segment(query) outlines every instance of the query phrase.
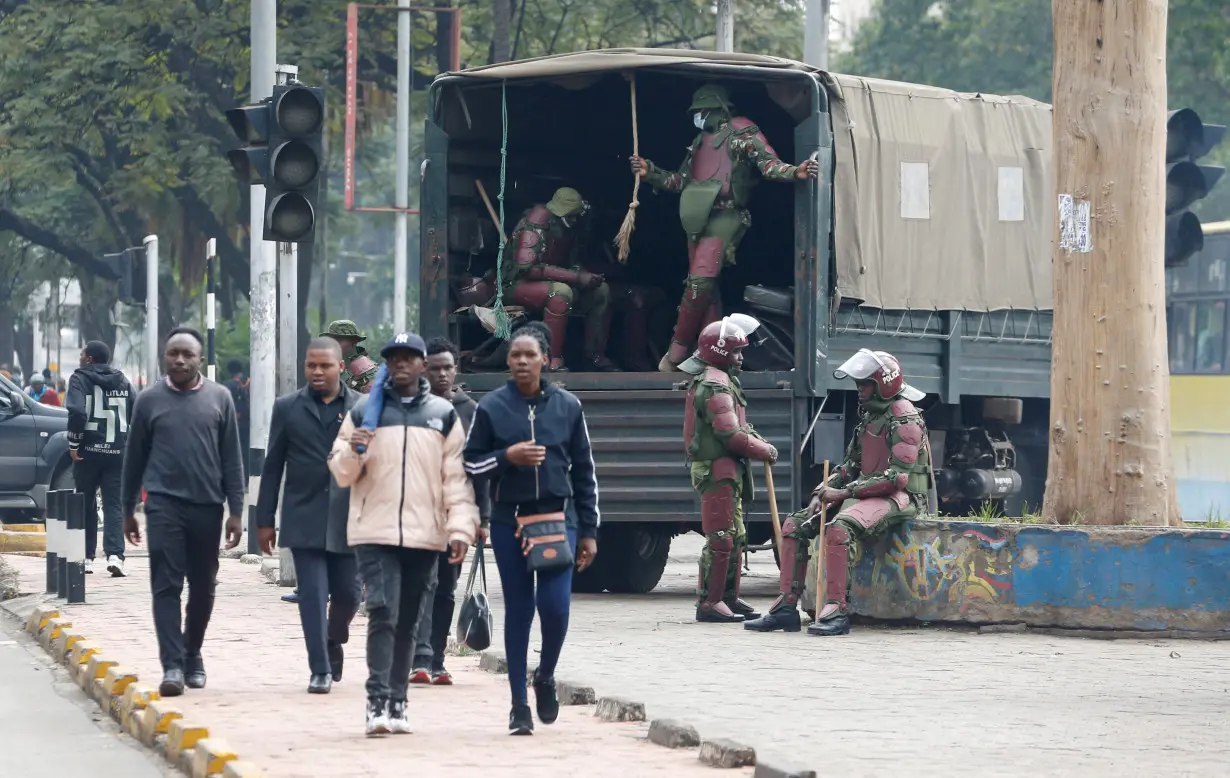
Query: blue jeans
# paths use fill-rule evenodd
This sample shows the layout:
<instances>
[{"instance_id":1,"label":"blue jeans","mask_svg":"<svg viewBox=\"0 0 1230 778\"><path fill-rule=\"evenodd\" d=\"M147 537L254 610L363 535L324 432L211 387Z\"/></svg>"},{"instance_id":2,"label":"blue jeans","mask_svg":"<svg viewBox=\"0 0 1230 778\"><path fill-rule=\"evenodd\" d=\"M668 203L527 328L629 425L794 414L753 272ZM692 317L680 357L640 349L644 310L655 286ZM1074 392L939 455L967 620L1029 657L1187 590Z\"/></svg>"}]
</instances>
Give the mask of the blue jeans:
<instances>
[{"instance_id":1,"label":"blue jeans","mask_svg":"<svg viewBox=\"0 0 1230 778\"><path fill-rule=\"evenodd\" d=\"M530 571L516 535L516 524L504 523L511 514L511 506L497 505L490 526L490 542L500 577L505 606L504 643L513 704L525 704L527 700L527 658L531 628L536 608L539 614L542 644L539 672L543 678L553 677L568 628L573 567L535 573ZM577 532L575 528L568 528L568 539L575 555Z\"/></svg>"}]
</instances>

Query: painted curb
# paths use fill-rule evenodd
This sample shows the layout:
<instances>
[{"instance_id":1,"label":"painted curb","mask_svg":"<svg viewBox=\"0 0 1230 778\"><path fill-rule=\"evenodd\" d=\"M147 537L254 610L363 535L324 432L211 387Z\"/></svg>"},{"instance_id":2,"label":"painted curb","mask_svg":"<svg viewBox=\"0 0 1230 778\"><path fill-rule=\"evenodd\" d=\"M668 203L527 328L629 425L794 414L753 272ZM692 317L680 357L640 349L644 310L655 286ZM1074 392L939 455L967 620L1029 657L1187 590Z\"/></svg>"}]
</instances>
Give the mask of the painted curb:
<instances>
[{"instance_id":1,"label":"painted curb","mask_svg":"<svg viewBox=\"0 0 1230 778\"><path fill-rule=\"evenodd\" d=\"M27 555L46 556L46 534L42 532L23 532L6 530L0 530L0 553L19 553Z\"/></svg>"},{"instance_id":2,"label":"painted curb","mask_svg":"<svg viewBox=\"0 0 1230 778\"><path fill-rule=\"evenodd\" d=\"M219 776L234 778L262 778L263 774L255 765L239 760L238 755L222 740L210 737L208 728L198 723L185 720L181 710L160 697L156 687L140 684L137 674L120 666L73 628L71 622L56 606L43 604L35 607L26 620L25 628L57 663L64 665L75 682L132 737L163 755L168 763L192 778Z\"/></svg>"}]
</instances>

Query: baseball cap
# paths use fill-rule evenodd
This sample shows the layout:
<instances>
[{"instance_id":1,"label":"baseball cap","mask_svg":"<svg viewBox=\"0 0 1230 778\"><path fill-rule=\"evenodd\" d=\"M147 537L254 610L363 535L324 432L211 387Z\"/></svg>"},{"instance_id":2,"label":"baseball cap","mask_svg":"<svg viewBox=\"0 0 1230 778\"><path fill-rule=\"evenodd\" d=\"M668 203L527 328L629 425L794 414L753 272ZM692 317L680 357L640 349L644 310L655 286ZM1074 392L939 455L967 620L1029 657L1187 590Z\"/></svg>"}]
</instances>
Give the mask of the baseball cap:
<instances>
[{"instance_id":1,"label":"baseball cap","mask_svg":"<svg viewBox=\"0 0 1230 778\"><path fill-rule=\"evenodd\" d=\"M426 356L426 346L424 341L419 335L412 333L401 333L392 337L383 347L380 353L383 358L387 359L390 352L403 349L416 352L421 356Z\"/></svg>"}]
</instances>

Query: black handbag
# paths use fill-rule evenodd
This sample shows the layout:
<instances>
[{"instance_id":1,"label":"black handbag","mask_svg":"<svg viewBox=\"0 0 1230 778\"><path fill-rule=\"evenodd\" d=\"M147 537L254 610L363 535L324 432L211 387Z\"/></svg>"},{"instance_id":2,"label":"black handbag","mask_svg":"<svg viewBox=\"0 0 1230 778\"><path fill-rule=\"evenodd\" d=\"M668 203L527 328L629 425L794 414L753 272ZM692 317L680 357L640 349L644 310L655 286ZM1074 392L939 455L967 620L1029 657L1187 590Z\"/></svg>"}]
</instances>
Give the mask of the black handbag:
<instances>
[{"instance_id":1,"label":"black handbag","mask_svg":"<svg viewBox=\"0 0 1230 778\"><path fill-rule=\"evenodd\" d=\"M464 599L457 622L457 636L459 641L474 651L483 651L490 647L492 640L493 626L491 610L487 594L487 585L484 561L484 541L480 540L472 562ZM479 591L474 591L476 576L481 573L481 586Z\"/></svg>"},{"instance_id":2,"label":"black handbag","mask_svg":"<svg viewBox=\"0 0 1230 778\"><path fill-rule=\"evenodd\" d=\"M528 568L532 571L542 571L566 568L574 564L573 552L568 540L566 522L566 513L562 510L552 512L523 516L518 514L516 536L520 539L523 554L526 558Z\"/></svg>"}]
</instances>

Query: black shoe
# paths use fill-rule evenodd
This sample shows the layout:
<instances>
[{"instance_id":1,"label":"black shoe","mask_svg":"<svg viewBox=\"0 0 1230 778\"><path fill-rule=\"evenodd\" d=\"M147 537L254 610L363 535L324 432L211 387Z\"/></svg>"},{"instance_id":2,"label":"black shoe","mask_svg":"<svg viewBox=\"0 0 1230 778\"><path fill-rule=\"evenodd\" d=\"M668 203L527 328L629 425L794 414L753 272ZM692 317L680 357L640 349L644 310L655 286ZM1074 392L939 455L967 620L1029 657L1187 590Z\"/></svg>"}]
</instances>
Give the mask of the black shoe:
<instances>
[{"instance_id":1,"label":"black shoe","mask_svg":"<svg viewBox=\"0 0 1230 778\"><path fill-rule=\"evenodd\" d=\"M514 704L511 710L509 720L509 725L510 735L521 736L533 735L534 725L533 718L528 704Z\"/></svg>"},{"instance_id":2,"label":"black shoe","mask_svg":"<svg viewBox=\"0 0 1230 778\"><path fill-rule=\"evenodd\" d=\"M611 360L604 356L596 356L587 360L587 369L591 372L622 372L618 366Z\"/></svg>"},{"instance_id":3,"label":"black shoe","mask_svg":"<svg viewBox=\"0 0 1230 778\"><path fill-rule=\"evenodd\" d=\"M744 621L744 616L732 613L728 616L715 609L707 609L698 605L696 611L696 621L706 623L736 623Z\"/></svg>"},{"instance_id":4,"label":"black shoe","mask_svg":"<svg viewBox=\"0 0 1230 778\"><path fill-rule=\"evenodd\" d=\"M330 664L333 682L340 682L342 679L344 660L344 652L341 644L330 643L328 646L328 657Z\"/></svg>"},{"instance_id":5,"label":"black shoe","mask_svg":"<svg viewBox=\"0 0 1230 778\"><path fill-rule=\"evenodd\" d=\"M299 601L299 593L297 589L291 593L282 596L281 600L288 603L297 604Z\"/></svg>"},{"instance_id":6,"label":"black shoe","mask_svg":"<svg viewBox=\"0 0 1230 778\"><path fill-rule=\"evenodd\" d=\"M332 680L329 674L319 673L311 675L307 691L310 694L327 694L331 691Z\"/></svg>"},{"instance_id":7,"label":"black shoe","mask_svg":"<svg viewBox=\"0 0 1230 778\"><path fill-rule=\"evenodd\" d=\"M185 658L185 672L184 674L186 686L192 689L203 689L206 685L206 674L201 655L189 656Z\"/></svg>"},{"instance_id":8,"label":"black shoe","mask_svg":"<svg viewBox=\"0 0 1230 778\"><path fill-rule=\"evenodd\" d=\"M841 614L809 625L807 631L809 635L820 636L837 636L849 634L850 629L850 620L848 615Z\"/></svg>"},{"instance_id":9,"label":"black shoe","mask_svg":"<svg viewBox=\"0 0 1230 778\"><path fill-rule=\"evenodd\" d=\"M559 705L554 678L541 678L536 670L532 682L536 700L536 710L539 721L547 725L552 724L558 719L559 711Z\"/></svg>"},{"instance_id":10,"label":"black shoe","mask_svg":"<svg viewBox=\"0 0 1230 778\"><path fill-rule=\"evenodd\" d=\"M160 696L164 698L180 696L184 693L185 685L185 679L183 671L177 668L175 668L164 671L164 676L160 684L159 689Z\"/></svg>"},{"instance_id":11,"label":"black shoe","mask_svg":"<svg viewBox=\"0 0 1230 778\"><path fill-rule=\"evenodd\" d=\"M760 618L761 614L755 610L751 604L739 598L732 598L734 599L724 600L725 604L730 608L733 613L743 616L746 621Z\"/></svg>"},{"instance_id":12,"label":"black shoe","mask_svg":"<svg viewBox=\"0 0 1230 778\"><path fill-rule=\"evenodd\" d=\"M745 621L743 627L747 630L762 632L770 632L780 630L786 632L801 632L801 622L798 610L792 606L787 606L770 612L764 616L753 620Z\"/></svg>"}]
</instances>

